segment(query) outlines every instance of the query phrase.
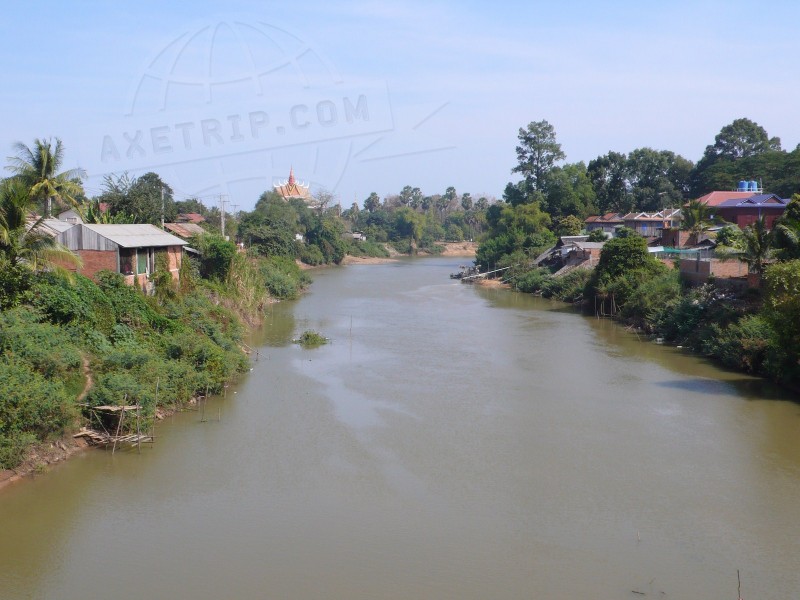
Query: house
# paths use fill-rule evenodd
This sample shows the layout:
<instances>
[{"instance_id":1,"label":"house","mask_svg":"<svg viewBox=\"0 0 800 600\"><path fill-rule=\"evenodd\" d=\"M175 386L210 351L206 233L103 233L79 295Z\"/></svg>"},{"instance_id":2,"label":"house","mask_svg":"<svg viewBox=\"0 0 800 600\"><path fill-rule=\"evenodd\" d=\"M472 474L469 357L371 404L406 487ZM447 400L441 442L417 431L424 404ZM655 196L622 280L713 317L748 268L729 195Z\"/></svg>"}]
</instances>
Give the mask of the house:
<instances>
[{"instance_id":1,"label":"house","mask_svg":"<svg viewBox=\"0 0 800 600\"><path fill-rule=\"evenodd\" d=\"M156 269L156 256L165 255L168 267L173 279L177 281L182 260L182 248L187 242L152 225L144 224L109 225L99 224L77 224L55 235L56 240L83 258L83 266L77 271L93 279L100 270L107 270L124 274L126 283L148 289L151 284L148 278Z\"/></svg>"},{"instance_id":2,"label":"house","mask_svg":"<svg viewBox=\"0 0 800 600\"><path fill-rule=\"evenodd\" d=\"M764 217L768 229L772 229L775 222L783 213L789 200L780 198L774 194L760 194L741 199L735 198L726 200L718 204L714 210L715 214L726 221L735 224L742 229Z\"/></svg>"},{"instance_id":3,"label":"house","mask_svg":"<svg viewBox=\"0 0 800 600\"><path fill-rule=\"evenodd\" d=\"M83 223L83 219L79 212L72 208L61 212L57 216L58 220L74 224ZM98 204L101 214L105 214L108 210L110 204L103 202Z\"/></svg>"},{"instance_id":4,"label":"house","mask_svg":"<svg viewBox=\"0 0 800 600\"><path fill-rule=\"evenodd\" d=\"M178 223L165 223L164 225L165 229L177 236L185 240L197 235L201 235L207 232L197 224L192 222L180 222Z\"/></svg>"},{"instance_id":5,"label":"house","mask_svg":"<svg viewBox=\"0 0 800 600\"><path fill-rule=\"evenodd\" d=\"M202 215L198 213L180 213L176 215L175 219L177 223L191 223L197 225L206 221L206 218Z\"/></svg>"},{"instance_id":6,"label":"house","mask_svg":"<svg viewBox=\"0 0 800 600\"><path fill-rule=\"evenodd\" d=\"M587 232L599 229L603 231L609 237L614 237L616 231L619 227L623 226L624 222L618 213L607 213L604 215L594 216L590 216L585 219L585 228Z\"/></svg>"},{"instance_id":7,"label":"house","mask_svg":"<svg viewBox=\"0 0 800 600\"><path fill-rule=\"evenodd\" d=\"M752 197L755 193L752 191L746 191L738 190L736 191L712 191L698 198L697 201L711 208L717 207L724 202L734 199L742 199Z\"/></svg>"},{"instance_id":8,"label":"house","mask_svg":"<svg viewBox=\"0 0 800 600\"><path fill-rule=\"evenodd\" d=\"M628 213L622 217L624 226L633 230L638 234L644 237L660 238L665 230L669 230L679 223L681 216L680 209L667 209L653 213L642 212L636 213Z\"/></svg>"}]
</instances>

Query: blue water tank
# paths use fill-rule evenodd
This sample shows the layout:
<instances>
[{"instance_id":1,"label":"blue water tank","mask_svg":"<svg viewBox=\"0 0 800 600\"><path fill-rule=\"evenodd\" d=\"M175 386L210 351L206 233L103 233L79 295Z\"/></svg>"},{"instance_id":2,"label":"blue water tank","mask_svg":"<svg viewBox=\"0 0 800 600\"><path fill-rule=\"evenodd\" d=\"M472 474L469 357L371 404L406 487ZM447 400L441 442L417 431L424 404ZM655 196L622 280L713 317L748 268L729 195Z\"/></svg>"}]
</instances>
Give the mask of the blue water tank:
<instances>
[{"instance_id":1,"label":"blue water tank","mask_svg":"<svg viewBox=\"0 0 800 600\"><path fill-rule=\"evenodd\" d=\"M747 191L748 189L748 182L744 180L740 180L738 184L738 191Z\"/></svg>"},{"instance_id":2,"label":"blue water tank","mask_svg":"<svg viewBox=\"0 0 800 600\"><path fill-rule=\"evenodd\" d=\"M754 192L758 191L758 182L755 180L751 180L749 183L749 191L753 191Z\"/></svg>"}]
</instances>

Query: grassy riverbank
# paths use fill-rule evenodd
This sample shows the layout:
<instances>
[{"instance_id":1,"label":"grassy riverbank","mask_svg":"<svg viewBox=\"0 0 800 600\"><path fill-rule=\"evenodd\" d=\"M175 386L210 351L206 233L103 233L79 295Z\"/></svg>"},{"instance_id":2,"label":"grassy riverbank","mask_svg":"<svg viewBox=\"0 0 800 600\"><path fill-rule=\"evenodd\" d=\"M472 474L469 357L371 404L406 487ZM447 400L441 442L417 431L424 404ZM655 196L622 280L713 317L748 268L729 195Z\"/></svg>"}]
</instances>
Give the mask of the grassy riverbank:
<instances>
[{"instance_id":1,"label":"grassy riverbank","mask_svg":"<svg viewBox=\"0 0 800 600\"><path fill-rule=\"evenodd\" d=\"M155 296L146 296L137 289L124 284L120 275L104 272L97 283L78 274L67 280L50 273L19 272L22 281L13 294L3 293L0 326L0 471L11 469L33 471L44 468L45 463L65 457L74 447L70 437L86 420L89 407L105 405L140 405L146 424L160 411L179 410L199 394L220 392L226 383L250 368L241 341L247 327L260 325L264 308L276 299L295 297L310 280L292 261L250 258L238 254L223 277L200 277L200 265L185 260L179 286L165 279L158 282ZM5 272L3 284L13 274Z\"/></svg>"}]
</instances>

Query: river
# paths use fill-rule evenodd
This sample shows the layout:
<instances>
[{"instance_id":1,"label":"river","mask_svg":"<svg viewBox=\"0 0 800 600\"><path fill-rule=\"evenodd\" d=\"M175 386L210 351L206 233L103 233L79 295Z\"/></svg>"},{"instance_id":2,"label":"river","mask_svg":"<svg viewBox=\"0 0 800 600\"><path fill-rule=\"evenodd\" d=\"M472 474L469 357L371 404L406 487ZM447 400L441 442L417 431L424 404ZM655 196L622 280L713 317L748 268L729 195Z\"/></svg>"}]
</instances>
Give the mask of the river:
<instances>
[{"instance_id":1,"label":"river","mask_svg":"<svg viewBox=\"0 0 800 600\"><path fill-rule=\"evenodd\" d=\"M204 423L197 412L184 412L157 425L155 446L124 452L87 451L44 474L9 487L0 492L0 598L166 598L407 599L630 598L634 597L736 599L738 568L744 598L784 600L800 596L800 404L762 381L720 369L681 350L646 341L610 322L581 316L568 307L526 295L459 284L448 279L459 259L430 258L316 271L312 290L298 302L273 305L264 328L249 341L261 347L251 373L208 406ZM304 351L290 340L308 328L332 338L330 345Z\"/></svg>"}]
</instances>

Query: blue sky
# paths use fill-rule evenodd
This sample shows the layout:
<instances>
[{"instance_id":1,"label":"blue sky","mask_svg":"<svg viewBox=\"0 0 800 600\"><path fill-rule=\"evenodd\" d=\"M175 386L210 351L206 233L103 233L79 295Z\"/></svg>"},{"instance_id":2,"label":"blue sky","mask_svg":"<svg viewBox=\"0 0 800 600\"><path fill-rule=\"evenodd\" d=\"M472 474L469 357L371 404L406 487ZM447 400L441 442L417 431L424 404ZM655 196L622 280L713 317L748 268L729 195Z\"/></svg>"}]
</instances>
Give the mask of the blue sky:
<instances>
[{"instance_id":1,"label":"blue sky","mask_svg":"<svg viewBox=\"0 0 800 600\"><path fill-rule=\"evenodd\" d=\"M212 204L220 194L242 209L251 209L259 193L287 174L290 165L301 180L334 192L345 206L376 191L383 197L411 184L432 195L454 185L459 192L500 196L514 165L517 128L544 118L554 125L568 161L588 161L611 150L625 152L644 146L675 151L695 161L723 126L742 116L757 121L790 150L800 143L800 80L795 26L800 20L800 4L788 1L746 2L422 2L193 2L189 7L145 0L133 3L39 1L34 10L19 3L5 5L0 28L2 142L9 155L13 142L31 143L35 137L60 136L67 148L67 167L81 166L89 171L88 191L100 192L103 173L153 169L175 188L177 198L197 195Z\"/></svg>"}]
</instances>

